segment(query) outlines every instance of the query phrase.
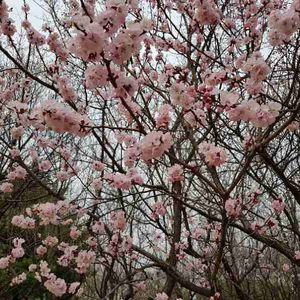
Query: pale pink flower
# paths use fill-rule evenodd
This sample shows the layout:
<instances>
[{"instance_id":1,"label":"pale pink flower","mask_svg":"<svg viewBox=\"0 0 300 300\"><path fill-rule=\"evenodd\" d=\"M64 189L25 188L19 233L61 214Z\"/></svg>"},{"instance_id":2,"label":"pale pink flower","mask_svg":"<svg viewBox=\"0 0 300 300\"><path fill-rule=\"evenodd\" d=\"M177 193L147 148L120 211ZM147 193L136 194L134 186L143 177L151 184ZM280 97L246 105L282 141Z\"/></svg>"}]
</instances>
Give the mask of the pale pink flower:
<instances>
[{"instance_id":1,"label":"pale pink flower","mask_svg":"<svg viewBox=\"0 0 300 300\"><path fill-rule=\"evenodd\" d=\"M164 293L158 293L156 296L155 300L167 300L170 298Z\"/></svg>"},{"instance_id":2,"label":"pale pink flower","mask_svg":"<svg viewBox=\"0 0 300 300\"><path fill-rule=\"evenodd\" d=\"M48 276L50 271L51 271L49 267L48 269L48 263L45 261L41 261L40 264L40 268L41 276L46 277Z\"/></svg>"},{"instance_id":3,"label":"pale pink flower","mask_svg":"<svg viewBox=\"0 0 300 300\"><path fill-rule=\"evenodd\" d=\"M92 231L95 233L100 234L104 234L106 233L105 228L103 223L100 220L96 222L92 227Z\"/></svg>"},{"instance_id":4,"label":"pale pink flower","mask_svg":"<svg viewBox=\"0 0 300 300\"><path fill-rule=\"evenodd\" d=\"M10 132L11 132L11 134L14 139L18 139L21 138L24 132L24 130L23 126L18 126L20 127L12 128Z\"/></svg>"},{"instance_id":5,"label":"pale pink flower","mask_svg":"<svg viewBox=\"0 0 300 300\"><path fill-rule=\"evenodd\" d=\"M141 157L142 159L147 161L152 159L156 159L160 158L163 154L165 152L172 146L173 142L172 136L168 133L164 134L160 131L158 132L152 132L142 139L143 140L139 143L141 151Z\"/></svg>"},{"instance_id":6,"label":"pale pink flower","mask_svg":"<svg viewBox=\"0 0 300 300\"><path fill-rule=\"evenodd\" d=\"M81 231L76 228L78 227L74 226L72 228L71 226L70 233L70 237L74 240L75 240L81 235Z\"/></svg>"},{"instance_id":7,"label":"pale pink flower","mask_svg":"<svg viewBox=\"0 0 300 300\"><path fill-rule=\"evenodd\" d=\"M295 258L297 260L299 260L300 258L300 251L295 251L294 259Z\"/></svg>"},{"instance_id":8,"label":"pale pink flower","mask_svg":"<svg viewBox=\"0 0 300 300\"><path fill-rule=\"evenodd\" d=\"M95 170L100 172L104 170L104 164L102 162L98 161L94 161L93 163L93 167Z\"/></svg>"},{"instance_id":9,"label":"pale pink flower","mask_svg":"<svg viewBox=\"0 0 300 300\"><path fill-rule=\"evenodd\" d=\"M124 231L126 227L126 220L124 211L112 211L110 215L110 223L112 227L116 230L119 230Z\"/></svg>"},{"instance_id":10,"label":"pale pink flower","mask_svg":"<svg viewBox=\"0 0 300 300\"><path fill-rule=\"evenodd\" d=\"M228 217L235 218L239 216L240 216L242 209L241 205L239 200L234 199L230 198L225 203L225 207L226 213Z\"/></svg>"},{"instance_id":11,"label":"pale pink flower","mask_svg":"<svg viewBox=\"0 0 300 300\"><path fill-rule=\"evenodd\" d=\"M31 266L30 264L28 268L29 272L35 272L37 269L37 265L35 264L31 264Z\"/></svg>"},{"instance_id":12,"label":"pale pink flower","mask_svg":"<svg viewBox=\"0 0 300 300\"><path fill-rule=\"evenodd\" d=\"M10 286L16 285L21 283L26 280L26 273L23 272L22 274L18 275L18 276L13 278L10 284Z\"/></svg>"},{"instance_id":13,"label":"pale pink flower","mask_svg":"<svg viewBox=\"0 0 300 300\"><path fill-rule=\"evenodd\" d=\"M66 283L64 279L56 278L57 277L53 274L50 274L48 277L47 281L45 281L44 286L53 294L58 297L60 297L67 292L67 287Z\"/></svg>"},{"instance_id":14,"label":"pale pink flower","mask_svg":"<svg viewBox=\"0 0 300 300\"><path fill-rule=\"evenodd\" d=\"M285 204L283 202L281 198L277 198L279 199L273 201L272 203L272 207L279 215L283 212L285 208Z\"/></svg>"},{"instance_id":15,"label":"pale pink flower","mask_svg":"<svg viewBox=\"0 0 300 300\"><path fill-rule=\"evenodd\" d=\"M8 267L10 261L9 257L3 257L5 258L0 258L0 270L2 270Z\"/></svg>"},{"instance_id":16,"label":"pale pink flower","mask_svg":"<svg viewBox=\"0 0 300 300\"><path fill-rule=\"evenodd\" d=\"M41 245L37 248L36 253L39 255L43 255L47 252L47 248Z\"/></svg>"},{"instance_id":17,"label":"pale pink flower","mask_svg":"<svg viewBox=\"0 0 300 300\"><path fill-rule=\"evenodd\" d=\"M192 230L192 238L197 239L195 240L199 240L201 237L205 237L206 233L206 230L203 229L198 227L193 227ZM187 232L188 234L190 233L188 232Z\"/></svg>"},{"instance_id":18,"label":"pale pink flower","mask_svg":"<svg viewBox=\"0 0 300 300\"><path fill-rule=\"evenodd\" d=\"M18 248L14 248L11 252L11 256L14 258L20 258L24 256L25 254L25 252L23 248L21 247L16 247Z\"/></svg>"},{"instance_id":19,"label":"pale pink flower","mask_svg":"<svg viewBox=\"0 0 300 300\"><path fill-rule=\"evenodd\" d=\"M287 264L283 264L282 269L284 273L286 273L290 270L290 266Z\"/></svg>"},{"instance_id":20,"label":"pale pink flower","mask_svg":"<svg viewBox=\"0 0 300 300\"><path fill-rule=\"evenodd\" d=\"M68 291L70 294L74 294L79 286L80 286L80 282L74 282L72 283L71 283L69 288Z\"/></svg>"},{"instance_id":21,"label":"pale pink flower","mask_svg":"<svg viewBox=\"0 0 300 300\"><path fill-rule=\"evenodd\" d=\"M83 295L84 289L83 288L79 288L76 294L77 297L81 297Z\"/></svg>"},{"instance_id":22,"label":"pale pink flower","mask_svg":"<svg viewBox=\"0 0 300 300\"><path fill-rule=\"evenodd\" d=\"M293 131L294 131L299 129L299 122L295 121L294 121L290 123L287 127L288 130Z\"/></svg>"},{"instance_id":23,"label":"pale pink flower","mask_svg":"<svg viewBox=\"0 0 300 300\"><path fill-rule=\"evenodd\" d=\"M265 225L264 227L264 223L260 221L254 221L250 226L252 230L256 233L261 234L265 233L267 229Z\"/></svg>"},{"instance_id":24,"label":"pale pink flower","mask_svg":"<svg viewBox=\"0 0 300 300\"><path fill-rule=\"evenodd\" d=\"M39 166L40 170L45 171L47 171L49 168L50 170L51 164L49 160L45 160L43 161L39 164Z\"/></svg>"},{"instance_id":25,"label":"pale pink flower","mask_svg":"<svg viewBox=\"0 0 300 300\"><path fill-rule=\"evenodd\" d=\"M153 211L151 215L151 216L155 218L159 215L165 215L166 213L166 203L159 201L155 202L155 203L151 205L151 207Z\"/></svg>"},{"instance_id":26,"label":"pale pink flower","mask_svg":"<svg viewBox=\"0 0 300 300\"><path fill-rule=\"evenodd\" d=\"M205 154L205 161L209 164L215 166L219 166L226 162L227 156L227 155L224 149L211 145L211 146L207 152Z\"/></svg>"},{"instance_id":27,"label":"pale pink flower","mask_svg":"<svg viewBox=\"0 0 300 300\"><path fill-rule=\"evenodd\" d=\"M182 177L183 170L181 165L175 164L175 165L169 168L168 171L168 181L171 182L179 181L183 180L183 175Z\"/></svg>"},{"instance_id":28,"label":"pale pink flower","mask_svg":"<svg viewBox=\"0 0 300 300\"><path fill-rule=\"evenodd\" d=\"M58 239L57 237L47 236L45 240L44 239L43 244L47 246L48 247L52 247L58 244Z\"/></svg>"},{"instance_id":29,"label":"pale pink flower","mask_svg":"<svg viewBox=\"0 0 300 300\"><path fill-rule=\"evenodd\" d=\"M266 218L265 223L265 225L271 228L278 228L278 221L271 217L267 217L269 218Z\"/></svg>"},{"instance_id":30,"label":"pale pink flower","mask_svg":"<svg viewBox=\"0 0 300 300\"><path fill-rule=\"evenodd\" d=\"M70 174L68 172L64 171L60 171L56 173L56 178L60 181L65 181L69 179L70 178Z\"/></svg>"},{"instance_id":31,"label":"pale pink flower","mask_svg":"<svg viewBox=\"0 0 300 300\"><path fill-rule=\"evenodd\" d=\"M1 192L6 193L11 193L13 190L13 184L6 182L8 183L5 183L1 184L0 189Z\"/></svg>"},{"instance_id":32,"label":"pale pink flower","mask_svg":"<svg viewBox=\"0 0 300 300\"><path fill-rule=\"evenodd\" d=\"M79 252L78 255L75 260L77 264L77 266L76 271L81 274L87 272L90 265L94 263L96 256L95 252L91 250L87 251L85 250L83 250Z\"/></svg>"}]
</instances>

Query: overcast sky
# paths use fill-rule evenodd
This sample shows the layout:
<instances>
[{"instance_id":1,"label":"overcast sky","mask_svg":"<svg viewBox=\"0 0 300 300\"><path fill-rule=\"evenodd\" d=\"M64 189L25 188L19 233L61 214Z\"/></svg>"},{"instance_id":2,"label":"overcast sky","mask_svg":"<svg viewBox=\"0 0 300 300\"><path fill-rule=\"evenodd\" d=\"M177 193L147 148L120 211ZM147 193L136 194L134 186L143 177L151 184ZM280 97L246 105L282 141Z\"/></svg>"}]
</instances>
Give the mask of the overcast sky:
<instances>
[{"instance_id":1,"label":"overcast sky","mask_svg":"<svg viewBox=\"0 0 300 300\"><path fill-rule=\"evenodd\" d=\"M32 24L37 30L40 29L43 23L42 20L43 12L42 8L36 3L38 3L42 1L26 0L26 2L30 7L31 8L29 16L29 20ZM21 18L24 18L24 14L21 9L21 8L23 4L23 0L5 0L5 1L8 6L13 8L13 13L10 14L10 16L15 22L16 27L17 26L19 32L19 27L21 23Z\"/></svg>"}]
</instances>

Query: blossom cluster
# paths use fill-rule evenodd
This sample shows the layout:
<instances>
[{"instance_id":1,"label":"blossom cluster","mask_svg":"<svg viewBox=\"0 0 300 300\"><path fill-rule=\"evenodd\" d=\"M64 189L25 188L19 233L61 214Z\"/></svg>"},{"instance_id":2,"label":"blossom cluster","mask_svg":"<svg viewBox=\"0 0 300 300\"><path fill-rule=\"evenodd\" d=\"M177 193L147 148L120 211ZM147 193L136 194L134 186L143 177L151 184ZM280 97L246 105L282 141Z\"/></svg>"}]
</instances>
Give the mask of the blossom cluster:
<instances>
[{"instance_id":1,"label":"blossom cluster","mask_svg":"<svg viewBox=\"0 0 300 300\"><path fill-rule=\"evenodd\" d=\"M39 225L46 225L50 224L57 225L61 224L62 225L70 223L68 220L62 220L62 216L65 216L69 212L77 208L77 206L72 205L67 201L59 201L55 204L50 202L34 205L32 209L28 208L26 211L27 217L23 216L25 215L14 216L12 220L12 224L17 227L30 229L35 228L36 224L36 220L32 217L37 216L40 221Z\"/></svg>"},{"instance_id":2,"label":"blossom cluster","mask_svg":"<svg viewBox=\"0 0 300 300\"><path fill-rule=\"evenodd\" d=\"M58 133L68 132L82 137L88 135L90 132L90 128L92 125L91 121L88 119L87 115L83 115L73 110L69 107L67 107L60 103L52 100L43 102L40 107L35 107L31 115L32 120L31 125L40 130L45 130L48 128Z\"/></svg>"},{"instance_id":3,"label":"blossom cluster","mask_svg":"<svg viewBox=\"0 0 300 300\"><path fill-rule=\"evenodd\" d=\"M129 190L132 186L132 184L139 184L139 185L143 184L143 178L138 174L138 170L136 168L132 168L125 174L120 173L112 174L106 173L103 178L103 179L107 181L113 186L118 189L120 189Z\"/></svg>"},{"instance_id":4,"label":"blossom cluster","mask_svg":"<svg viewBox=\"0 0 300 300\"><path fill-rule=\"evenodd\" d=\"M226 151L223 149L219 147L214 146L213 144L207 143L201 143L198 148L199 153L203 154L207 163L213 166L219 166L226 162L227 156Z\"/></svg>"},{"instance_id":5,"label":"blossom cluster","mask_svg":"<svg viewBox=\"0 0 300 300\"><path fill-rule=\"evenodd\" d=\"M293 1L292 5L284 12L277 10L272 10L269 19L269 24L271 29L268 35L269 42L271 46L277 46L281 45L286 41L288 41L291 37L300 27L300 6L299 1Z\"/></svg>"},{"instance_id":6,"label":"blossom cluster","mask_svg":"<svg viewBox=\"0 0 300 300\"><path fill-rule=\"evenodd\" d=\"M236 121L243 120L248 122L250 121L254 126L258 128L265 127L275 122L277 116L279 116L279 112L281 108L281 104L274 102L269 102L268 104L264 104L260 105L254 100L244 100L239 104L229 110L229 116L232 121Z\"/></svg>"},{"instance_id":7,"label":"blossom cluster","mask_svg":"<svg viewBox=\"0 0 300 300\"><path fill-rule=\"evenodd\" d=\"M146 161L150 161L153 159L158 159L173 145L173 140L171 134L169 133L164 134L162 131L155 131L147 134L141 141L137 142L135 137L131 135L121 134L123 135L118 134L118 143L124 142L126 144L127 148L124 155L125 163L126 167L133 167L136 160L140 158Z\"/></svg>"},{"instance_id":8,"label":"blossom cluster","mask_svg":"<svg viewBox=\"0 0 300 300\"><path fill-rule=\"evenodd\" d=\"M183 180L183 175L182 177L183 170L181 165L175 164L175 165L169 168L168 171L168 181L171 182L179 181Z\"/></svg>"},{"instance_id":9,"label":"blossom cluster","mask_svg":"<svg viewBox=\"0 0 300 300\"><path fill-rule=\"evenodd\" d=\"M12 36L15 34L16 30L16 25L15 27L14 22L8 15L8 7L4 1L3 0L0 4L0 13L1 25L1 29L0 33L5 35L8 36Z\"/></svg>"},{"instance_id":10,"label":"blossom cluster","mask_svg":"<svg viewBox=\"0 0 300 300\"><path fill-rule=\"evenodd\" d=\"M228 217L235 218L239 216L241 214L242 208L241 204L239 200L230 198L225 203L225 207L226 213Z\"/></svg>"}]
</instances>

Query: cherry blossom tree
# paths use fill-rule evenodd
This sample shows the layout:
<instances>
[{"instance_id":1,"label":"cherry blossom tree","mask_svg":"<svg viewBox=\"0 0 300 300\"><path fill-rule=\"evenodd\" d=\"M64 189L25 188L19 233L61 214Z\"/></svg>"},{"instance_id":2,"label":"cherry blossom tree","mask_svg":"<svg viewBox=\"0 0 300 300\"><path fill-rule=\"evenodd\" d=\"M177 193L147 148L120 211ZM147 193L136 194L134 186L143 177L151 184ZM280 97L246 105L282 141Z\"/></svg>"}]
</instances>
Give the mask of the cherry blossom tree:
<instances>
[{"instance_id":1,"label":"cherry blossom tree","mask_svg":"<svg viewBox=\"0 0 300 300\"><path fill-rule=\"evenodd\" d=\"M300 101L299 74L300 0L268 0L192 0L106 0L40 0L45 13L43 28L36 28L32 22L30 6L24 0L21 29L17 28L10 8L4 0L0 0L1 54L4 61L1 84L1 184L2 202L13 196L20 180L34 183L47 201L32 200L8 221L19 230L5 241L10 246L0 251L0 271L9 274L10 288L24 286L29 279L46 292L48 299L69 299L77 296L86 299L197 299L299 299L300 236L299 225L300 186L299 177L299 123ZM15 266L24 258L32 259L32 263L22 272ZM33 232L34 242L23 237L20 232ZM37 299L28 290L27 299ZM17 292L14 299L24 299ZM150 292L156 284L157 290Z\"/></svg>"}]
</instances>

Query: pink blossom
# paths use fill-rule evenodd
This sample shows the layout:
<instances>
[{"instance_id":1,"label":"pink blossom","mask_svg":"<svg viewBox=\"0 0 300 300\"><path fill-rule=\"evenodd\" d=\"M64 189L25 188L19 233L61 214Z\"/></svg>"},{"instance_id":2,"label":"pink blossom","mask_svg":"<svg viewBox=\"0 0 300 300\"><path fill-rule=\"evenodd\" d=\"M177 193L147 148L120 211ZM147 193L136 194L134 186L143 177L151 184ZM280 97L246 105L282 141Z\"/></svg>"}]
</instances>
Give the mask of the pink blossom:
<instances>
[{"instance_id":1,"label":"pink blossom","mask_svg":"<svg viewBox=\"0 0 300 300\"><path fill-rule=\"evenodd\" d=\"M11 193L13 190L13 184L6 182L8 183L5 183L1 184L0 189L1 192L6 193Z\"/></svg>"},{"instance_id":2,"label":"pink blossom","mask_svg":"<svg viewBox=\"0 0 300 300\"><path fill-rule=\"evenodd\" d=\"M283 264L282 269L284 273L286 273L290 270L290 266L287 264Z\"/></svg>"},{"instance_id":3,"label":"pink blossom","mask_svg":"<svg viewBox=\"0 0 300 300\"><path fill-rule=\"evenodd\" d=\"M93 89L94 88L103 86L108 85L109 81L108 80L108 70L100 65L94 65L96 66L91 66L86 69L85 74L86 87L89 89Z\"/></svg>"},{"instance_id":4,"label":"pink blossom","mask_svg":"<svg viewBox=\"0 0 300 300\"><path fill-rule=\"evenodd\" d=\"M140 154L140 150L139 145L135 144L135 145L127 149L126 150L124 154L124 159L126 167L131 168L134 166L134 163L138 158Z\"/></svg>"},{"instance_id":5,"label":"pink blossom","mask_svg":"<svg viewBox=\"0 0 300 300\"><path fill-rule=\"evenodd\" d=\"M98 161L94 161L93 163L93 167L95 170L100 172L104 170L104 164L102 162Z\"/></svg>"},{"instance_id":6,"label":"pink blossom","mask_svg":"<svg viewBox=\"0 0 300 300\"><path fill-rule=\"evenodd\" d=\"M38 247L36 251L37 254L39 255L43 255L47 252L47 248L41 245L41 246Z\"/></svg>"},{"instance_id":7,"label":"pink blossom","mask_svg":"<svg viewBox=\"0 0 300 300\"><path fill-rule=\"evenodd\" d=\"M66 283L64 279L57 278L54 274L50 274L44 284L45 287L53 294L58 297L60 297L67 292L67 287Z\"/></svg>"},{"instance_id":8,"label":"pink blossom","mask_svg":"<svg viewBox=\"0 0 300 300\"><path fill-rule=\"evenodd\" d=\"M22 247L22 244L26 242L25 241L23 238L15 238L13 241L14 247L19 248L17 247Z\"/></svg>"},{"instance_id":9,"label":"pink blossom","mask_svg":"<svg viewBox=\"0 0 300 300\"><path fill-rule=\"evenodd\" d=\"M164 293L158 293L156 296L155 300L167 300L170 298Z\"/></svg>"},{"instance_id":10,"label":"pink blossom","mask_svg":"<svg viewBox=\"0 0 300 300\"><path fill-rule=\"evenodd\" d=\"M69 102L71 101L75 102L76 101L78 97L76 92L72 86L71 80L68 77L64 76L60 76L56 78L56 81L58 85L59 91L61 95L65 102Z\"/></svg>"},{"instance_id":11,"label":"pink blossom","mask_svg":"<svg viewBox=\"0 0 300 300\"><path fill-rule=\"evenodd\" d=\"M18 166L15 170L9 173L8 176L9 180L12 181L18 179L25 179L26 175L27 175L27 171L23 168L20 166Z\"/></svg>"},{"instance_id":12,"label":"pink blossom","mask_svg":"<svg viewBox=\"0 0 300 300\"><path fill-rule=\"evenodd\" d=\"M152 132L150 133L140 142L141 156L142 159L147 161L153 159L157 159L161 157L165 151L166 151L172 146L173 142L172 136L168 133L164 134L160 131L158 132Z\"/></svg>"},{"instance_id":13,"label":"pink blossom","mask_svg":"<svg viewBox=\"0 0 300 300\"><path fill-rule=\"evenodd\" d=\"M21 247L16 247L18 248L14 248L11 252L11 256L14 258L20 258L24 256L25 254L25 252L23 248Z\"/></svg>"},{"instance_id":14,"label":"pink blossom","mask_svg":"<svg viewBox=\"0 0 300 300\"><path fill-rule=\"evenodd\" d=\"M21 283L26 280L26 273L23 272L23 273L13 278L10 284L10 286L16 285Z\"/></svg>"},{"instance_id":15,"label":"pink blossom","mask_svg":"<svg viewBox=\"0 0 300 300\"><path fill-rule=\"evenodd\" d=\"M46 43L46 39L44 35L40 33L32 27L32 26L28 21L24 21L22 22L22 26L26 31L27 38L29 42L30 43L39 46L41 46L45 44Z\"/></svg>"},{"instance_id":16,"label":"pink blossom","mask_svg":"<svg viewBox=\"0 0 300 300\"><path fill-rule=\"evenodd\" d=\"M244 137L244 139L242 145L245 149L249 149L253 147L255 144L255 139L251 136L248 136Z\"/></svg>"},{"instance_id":17,"label":"pink blossom","mask_svg":"<svg viewBox=\"0 0 300 300\"><path fill-rule=\"evenodd\" d=\"M112 183L116 188L121 189L129 190L130 189L132 184L131 179L127 175L119 173L115 173L117 174L113 175L113 181Z\"/></svg>"},{"instance_id":18,"label":"pink blossom","mask_svg":"<svg viewBox=\"0 0 300 300\"><path fill-rule=\"evenodd\" d=\"M96 239L97 238L91 237L89 237L86 241L86 242L90 247L95 248L97 247L98 243Z\"/></svg>"},{"instance_id":19,"label":"pink blossom","mask_svg":"<svg viewBox=\"0 0 300 300\"><path fill-rule=\"evenodd\" d=\"M38 282L42 282L42 278L38 272L35 272L35 277L34 277Z\"/></svg>"},{"instance_id":20,"label":"pink blossom","mask_svg":"<svg viewBox=\"0 0 300 300\"><path fill-rule=\"evenodd\" d=\"M202 25L213 25L218 24L221 16L221 12L216 6L213 1L206 0L204 1L197 1L196 4L196 8L197 8L195 16L196 20ZM161 299L164 300L166 299Z\"/></svg>"},{"instance_id":21,"label":"pink blossom","mask_svg":"<svg viewBox=\"0 0 300 300\"><path fill-rule=\"evenodd\" d=\"M49 168L50 170L51 164L49 160L45 160L41 162L39 166L40 170L45 171L47 171Z\"/></svg>"},{"instance_id":22,"label":"pink blossom","mask_svg":"<svg viewBox=\"0 0 300 300\"><path fill-rule=\"evenodd\" d=\"M47 225L51 223L52 224L58 224L59 218L59 217L57 214L60 208L53 203L46 202L48 203L43 203L38 205L35 209L36 212L39 217L40 217L41 221L41 225Z\"/></svg>"},{"instance_id":23,"label":"pink blossom","mask_svg":"<svg viewBox=\"0 0 300 300\"><path fill-rule=\"evenodd\" d=\"M74 282L70 284L68 291L68 293L73 294L75 293L77 289L80 285L80 282Z\"/></svg>"},{"instance_id":24,"label":"pink blossom","mask_svg":"<svg viewBox=\"0 0 300 300\"><path fill-rule=\"evenodd\" d=\"M137 169L135 168L131 168L126 174L131 180L132 184L135 184L142 185L144 181L142 176L140 175L139 174Z\"/></svg>"},{"instance_id":25,"label":"pink blossom","mask_svg":"<svg viewBox=\"0 0 300 300\"><path fill-rule=\"evenodd\" d=\"M182 177L183 170L181 165L175 164L175 165L169 168L168 171L168 181L171 182L179 181L183 180L183 175Z\"/></svg>"},{"instance_id":26,"label":"pink blossom","mask_svg":"<svg viewBox=\"0 0 300 300\"><path fill-rule=\"evenodd\" d=\"M132 238L127 236L126 239L123 240L121 248L122 248L122 251L127 252L131 249L132 245Z\"/></svg>"},{"instance_id":27,"label":"pink blossom","mask_svg":"<svg viewBox=\"0 0 300 300\"><path fill-rule=\"evenodd\" d=\"M140 282L136 284L135 283L135 287L134 285L135 289L143 291L146 291L147 285L146 287L146 283L147 282L143 281L141 282Z\"/></svg>"},{"instance_id":28,"label":"pink blossom","mask_svg":"<svg viewBox=\"0 0 300 300\"><path fill-rule=\"evenodd\" d=\"M300 258L300 251L295 251L294 259L295 258L297 260L299 260Z\"/></svg>"},{"instance_id":29,"label":"pink blossom","mask_svg":"<svg viewBox=\"0 0 300 300\"><path fill-rule=\"evenodd\" d=\"M110 223L112 227L116 230L121 230L121 231L125 230L126 226L126 220L124 211L113 211L110 215Z\"/></svg>"},{"instance_id":30,"label":"pink blossom","mask_svg":"<svg viewBox=\"0 0 300 300\"><path fill-rule=\"evenodd\" d=\"M25 217L22 215L18 216L14 216L12 219L12 222L11 222L14 226L19 227L25 229L34 229L35 227L35 220L29 217Z\"/></svg>"},{"instance_id":31,"label":"pink blossom","mask_svg":"<svg viewBox=\"0 0 300 300\"><path fill-rule=\"evenodd\" d=\"M252 230L256 233L261 234L265 233L267 229L265 225L264 227L264 223L260 221L255 221L250 225L252 226L250 226Z\"/></svg>"},{"instance_id":32,"label":"pink blossom","mask_svg":"<svg viewBox=\"0 0 300 300\"><path fill-rule=\"evenodd\" d=\"M104 226L104 225L101 221L97 221L92 227L92 231L95 233L100 234L105 234L106 232Z\"/></svg>"},{"instance_id":33,"label":"pink blossom","mask_svg":"<svg viewBox=\"0 0 300 300\"><path fill-rule=\"evenodd\" d=\"M82 232L79 230L78 230L76 226L72 226L74 227L71 227L70 233L70 237L74 240L75 240L80 236Z\"/></svg>"},{"instance_id":34,"label":"pink blossom","mask_svg":"<svg viewBox=\"0 0 300 300\"><path fill-rule=\"evenodd\" d=\"M29 272L35 272L37 269L37 265L35 264L30 264L28 268Z\"/></svg>"},{"instance_id":35,"label":"pink blossom","mask_svg":"<svg viewBox=\"0 0 300 300\"><path fill-rule=\"evenodd\" d=\"M187 92L186 94L187 87L182 83L176 83L171 87L170 91L170 95L173 104L178 105L186 109L186 110L190 108L194 103L195 100L193 96L192 98Z\"/></svg>"},{"instance_id":36,"label":"pink blossom","mask_svg":"<svg viewBox=\"0 0 300 300\"><path fill-rule=\"evenodd\" d=\"M205 237L206 233L206 230L203 229L198 227L193 227L192 230L192 237L197 240L198 240L202 237Z\"/></svg>"},{"instance_id":37,"label":"pink blossom","mask_svg":"<svg viewBox=\"0 0 300 300\"><path fill-rule=\"evenodd\" d=\"M206 115L204 111L202 109L203 107L202 102L197 102L199 103L194 104L185 116L186 121L190 124L190 126L198 128L199 127L205 127L207 124Z\"/></svg>"},{"instance_id":38,"label":"pink blossom","mask_svg":"<svg viewBox=\"0 0 300 300\"><path fill-rule=\"evenodd\" d=\"M20 127L12 128L10 132L11 132L12 137L15 139L17 139L21 138L24 132L24 127L22 126L18 126Z\"/></svg>"},{"instance_id":39,"label":"pink blossom","mask_svg":"<svg viewBox=\"0 0 300 300\"><path fill-rule=\"evenodd\" d=\"M1 29L3 34L9 36L13 36L16 31L16 26L14 25L14 21L12 19L8 18L4 18L1 23Z\"/></svg>"},{"instance_id":40,"label":"pink blossom","mask_svg":"<svg viewBox=\"0 0 300 300\"><path fill-rule=\"evenodd\" d=\"M153 211L152 213L152 217L156 217L155 218L159 215L165 215L166 213L166 203L160 202L162 201L158 201L154 203L151 207Z\"/></svg>"},{"instance_id":41,"label":"pink blossom","mask_svg":"<svg viewBox=\"0 0 300 300\"><path fill-rule=\"evenodd\" d=\"M287 127L288 130L293 131L294 131L299 129L299 122L295 121L294 121L290 123Z\"/></svg>"},{"instance_id":42,"label":"pink blossom","mask_svg":"<svg viewBox=\"0 0 300 300\"><path fill-rule=\"evenodd\" d=\"M217 147L211 144L203 143L199 145L199 152L204 154L205 156L205 161L211 165L215 166L219 166L226 162L226 158L227 160L227 155L224 149Z\"/></svg>"},{"instance_id":43,"label":"pink blossom","mask_svg":"<svg viewBox=\"0 0 300 300\"><path fill-rule=\"evenodd\" d=\"M67 51L66 50L63 45L59 40L59 34L55 32L52 33L51 32L46 41L49 47L50 51L54 52L57 57L62 61L66 61L69 56L69 52Z\"/></svg>"},{"instance_id":44,"label":"pink blossom","mask_svg":"<svg viewBox=\"0 0 300 300\"><path fill-rule=\"evenodd\" d=\"M285 204L283 203L281 198L277 198L279 199L273 201L272 203L272 207L279 215L283 212L285 208Z\"/></svg>"},{"instance_id":45,"label":"pink blossom","mask_svg":"<svg viewBox=\"0 0 300 300\"><path fill-rule=\"evenodd\" d=\"M40 270L41 274L43 277L47 277L48 276L50 271L51 271L49 267L48 269L48 263L45 261L40 261Z\"/></svg>"},{"instance_id":46,"label":"pink blossom","mask_svg":"<svg viewBox=\"0 0 300 300\"><path fill-rule=\"evenodd\" d=\"M269 218L266 218L265 223L265 225L269 227L270 228L278 228L278 221L271 217L267 217Z\"/></svg>"},{"instance_id":47,"label":"pink blossom","mask_svg":"<svg viewBox=\"0 0 300 300\"><path fill-rule=\"evenodd\" d=\"M240 216L242 209L241 205L239 200L234 199L230 198L225 203L225 207L226 213L228 217L235 218L239 216Z\"/></svg>"},{"instance_id":48,"label":"pink blossom","mask_svg":"<svg viewBox=\"0 0 300 300\"><path fill-rule=\"evenodd\" d=\"M50 129L58 133L69 132L76 135L81 136L85 136L90 133L89 128L92 124L86 115L76 112L58 102L52 101L50 100L45 102L39 107L34 108L31 115L31 125L41 130L45 130L46 126Z\"/></svg>"},{"instance_id":49,"label":"pink blossom","mask_svg":"<svg viewBox=\"0 0 300 300\"><path fill-rule=\"evenodd\" d=\"M77 56L81 57L85 61L101 61L101 55L103 48L107 48L107 43L103 29L100 24L94 22L89 25L85 24L85 33L78 31L77 35L69 41L69 51Z\"/></svg>"},{"instance_id":50,"label":"pink blossom","mask_svg":"<svg viewBox=\"0 0 300 300\"><path fill-rule=\"evenodd\" d=\"M58 171L56 174L56 178L60 181L65 181L69 179L70 178L70 174L66 171Z\"/></svg>"},{"instance_id":51,"label":"pink blossom","mask_svg":"<svg viewBox=\"0 0 300 300\"><path fill-rule=\"evenodd\" d=\"M78 255L75 260L77 264L77 266L76 271L81 274L84 273L86 273L89 267L92 263L94 263L96 257L95 252L91 250L87 251L85 250L83 250L79 252Z\"/></svg>"},{"instance_id":52,"label":"pink blossom","mask_svg":"<svg viewBox=\"0 0 300 300\"><path fill-rule=\"evenodd\" d=\"M8 258L10 257L3 257L5 258L0 258L0 270L2 270L8 267L10 259Z\"/></svg>"},{"instance_id":53,"label":"pink blossom","mask_svg":"<svg viewBox=\"0 0 300 300\"><path fill-rule=\"evenodd\" d=\"M230 106L228 107L232 106L237 103L239 96L239 95L235 93L225 92L221 92L221 104L224 106Z\"/></svg>"}]
</instances>

